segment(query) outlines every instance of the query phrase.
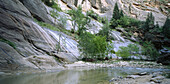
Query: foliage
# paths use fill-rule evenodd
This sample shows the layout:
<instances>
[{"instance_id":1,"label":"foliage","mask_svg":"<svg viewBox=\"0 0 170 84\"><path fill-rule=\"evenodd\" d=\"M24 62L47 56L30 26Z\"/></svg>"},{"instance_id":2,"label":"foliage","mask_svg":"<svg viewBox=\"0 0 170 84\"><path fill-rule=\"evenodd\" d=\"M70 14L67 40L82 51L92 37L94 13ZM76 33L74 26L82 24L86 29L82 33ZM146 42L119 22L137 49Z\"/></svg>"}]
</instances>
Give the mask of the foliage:
<instances>
[{"instance_id":1,"label":"foliage","mask_svg":"<svg viewBox=\"0 0 170 84\"><path fill-rule=\"evenodd\" d=\"M96 20L101 23L105 23L105 18L100 17L96 12L95 14L93 10L88 11L86 13L88 14L86 15Z\"/></svg>"},{"instance_id":2,"label":"foliage","mask_svg":"<svg viewBox=\"0 0 170 84\"><path fill-rule=\"evenodd\" d=\"M62 11L58 4L56 3L55 2L52 6L52 8L56 9L58 11Z\"/></svg>"},{"instance_id":3,"label":"foliage","mask_svg":"<svg viewBox=\"0 0 170 84\"><path fill-rule=\"evenodd\" d=\"M50 24L44 22L36 21L40 26L50 29L55 31L59 31L61 30L57 28Z\"/></svg>"},{"instance_id":4,"label":"foliage","mask_svg":"<svg viewBox=\"0 0 170 84\"><path fill-rule=\"evenodd\" d=\"M87 58L97 58L94 56L100 57L100 53L103 57L106 50L107 43L105 39L106 39L106 37L98 36L96 36L88 32L83 32L85 33L81 33L81 35L79 37L79 48L81 52L82 52L86 59Z\"/></svg>"},{"instance_id":5,"label":"foliage","mask_svg":"<svg viewBox=\"0 0 170 84\"><path fill-rule=\"evenodd\" d=\"M123 17L122 17L118 20L117 20L119 25L121 25L123 27L128 27L130 23L129 20L130 19L126 16Z\"/></svg>"},{"instance_id":6,"label":"foliage","mask_svg":"<svg viewBox=\"0 0 170 84\"><path fill-rule=\"evenodd\" d=\"M46 5L51 7L54 3L54 0L40 0L46 4Z\"/></svg>"},{"instance_id":7,"label":"foliage","mask_svg":"<svg viewBox=\"0 0 170 84\"><path fill-rule=\"evenodd\" d=\"M117 27L118 25L118 23L116 19L112 18L110 22L110 27L113 28Z\"/></svg>"},{"instance_id":8,"label":"foliage","mask_svg":"<svg viewBox=\"0 0 170 84\"><path fill-rule=\"evenodd\" d=\"M75 32L75 27L77 24L78 28L78 35L80 35L80 33L86 30L85 25L86 25L90 22L90 18L89 17L84 15L82 12L82 8L79 6L76 11L74 8L73 10L69 10L68 13L68 15L69 13L72 18L72 24L74 28L73 28Z\"/></svg>"},{"instance_id":9,"label":"foliage","mask_svg":"<svg viewBox=\"0 0 170 84\"><path fill-rule=\"evenodd\" d=\"M0 41L6 43L15 49L16 49L16 44L12 42L1 37L0 36Z\"/></svg>"},{"instance_id":10,"label":"foliage","mask_svg":"<svg viewBox=\"0 0 170 84\"><path fill-rule=\"evenodd\" d=\"M59 31L64 33L70 36L76 37L77 35L70 34L72 33L70 31L63 28L61 28L58 26L56 27L50 24L38 21L35 19L36 22L41 26L49 29L55 31Z\"/></svg>"},{"instance_id":11,"label":"foliage","mask_svg":"<svg viewBox=\"0 0 170 84\"><path fill-rule=\"evenodd\" d=\"M53 1L55 0L42 0L42 3L43 1L46 5L55 9L58 11L62 11L58 4Z\"/></svg>"},{"instance_id":12,"label":"foliage","mask_svg":"<svg viewBox=\"0 0 170 84\"><path fill-rule=\"evenodd\" d=\"M116 3L114 7L113 13L113 17L111 18L114 18L116 20L120 19L121 16L119 15L121 15L120 12L119 7L118 9L118 4Z\"/></svg>"},{"instance_id":13,"label":"foliage","mask_svg":"<svg viewBox=\"0 0 170 84\"><path fill-rule=\"evenodd\" d=\"M169 22L170 24L170 19L167 17L166 21L163 27L163 33L164 33L166 37L170 38L170 26Z\"/></svg>"},{"instance_id":14,"label":"foliage","mask_svg":"<svg viewBox=\"0 0 170 84\"><path fill-rule=\"evenodd\" d=\"M126 47L121 47L123 46L119 47L121 49L117 51L116 54L118 56L123 58L127 58L132 55L129 53L129 49Z\"/></svg>"},{"instance_id":15,"label":"foliage","mask_svg":"<svg viewBox=\"0 0 170 84\"><path fill-rule=\"evenodd\" d=\"M127 58L132 55L138 56L139 51L139 47L135 44L130 44L126 47L122 47L124 46L118 47L121 49L117 51L116 54L118 56L123 58Z\"/></svg>"},{"instance_id":16,"label":"foliage","mask_svg":"<svg viewBox=\"0 0 170 84\"><path fill-rule=\"evenodd\" d=\"M154 28L154 15L153 17L152 13L148 13L147 19L146 20L142 28L143 28L144 32L149 31L149 30Z\"/></svg>"},{"instance_id":17,"label":"foliage","mask_svg":"<svg viewBox=\"0 0 170 84\"><path fill-rule=\"evenodd\" d=\"M103 29L99 31L98 35L105 36L106 36L106 40L109 41L110 39L109 35L110 33L110 24L106 18L105 19L105 23L102 28Z\"/></svg>"},{"instance_id":18,"label":"foliage","mask_svg":"<svg viewBox=\"0 0 170 84\"><path fill-rule=\"evenodd\" d=\"M62 27L66 28L65 27L67 22L67 18L65 16L61 16L59 20L62 22Z\"/></svg>"},{"instance_id":19,"label":"foliage","mask_svg":"<svg viewBox=\"0 0 170 84\"><path fill-rule=\"evenodd\" d=\"M147 56L149 58L155 60L158 58L159 54L155 47L154 46L151 42L147 42L147 41L142 44L143 45L142 48L142 54Z\"/></svg>"}]
</instances>

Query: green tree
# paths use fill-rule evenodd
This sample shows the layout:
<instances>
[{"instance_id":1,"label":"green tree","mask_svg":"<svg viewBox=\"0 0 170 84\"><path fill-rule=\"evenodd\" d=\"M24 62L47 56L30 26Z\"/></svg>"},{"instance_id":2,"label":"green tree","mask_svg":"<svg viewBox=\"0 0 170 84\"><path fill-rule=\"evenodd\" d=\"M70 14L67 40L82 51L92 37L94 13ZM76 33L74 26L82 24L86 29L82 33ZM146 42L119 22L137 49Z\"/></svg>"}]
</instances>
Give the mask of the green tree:
<instances>
[{"instance_id":1,"label":"green tree","mask_svg":"<svg viewBox=\"0 0 170 84\"><path fill-rule=\"evenodd\" d=\"M123 10L121 10L120 13L120 17L124 17Z\"/></svg>"},{"instance_id":2,"label":"green tree","mask_svg":"<svg viewBox=\"0 0 170 84\"><path fill-rule=\"evenodd\" d=\"M69 13L72 18L72 23L74 31L75 33L75 27L78 26L78 34L79 36L81 32L86 30L85 25L86 25L90 22L90 18L87 16L86 16L82 13L82 9L80 5L77 9L78 10L75 9L68 11L68 15Z\"/></svg>"},{"instance_id":3,"label":"green tree","mask_svg":"<svg viewBox=\"0 0 170 84\"><path fill-rule=\"evenodd\" d=\"M116 53L117 56L124 58L128 58L128 57L133 55L138 56L139 54L139 47L135 44L130 44L126 47L122 47L124 46L118 47L120 48Z\"/></svg>"},{"instance_id":4,"label":"green tree","mask_svg":"<svg viewBox=\"0 0 170 84\"><path fill-rule=\"evenodd\" d=\"M166 21L163 27L163 33L164 33L166 37L170 38L170 20L168 16L166 20Z\"/></svg>"},{"instance_id":5,"label":"green tree","mask_svg":"<svg viewBox=\"0 0 170 84\"><path fill-rule=\"evenodd\" d=\"M123 27L128 27L130 25L129 18L127 16L123 16L125 17L121 17L118 21L117 19L119 25L121 25Z\"/></svg>"},{"instance_id":6,"label":"green tree","mask_svg":"<svg viewBox=\"0 0 170 84\"><path fill-rule=\"evenodd\" d=\"M54 5L55 1L54 3L54 0L42 0L42 3L43 1L46 5L52 7L50 6Z\"/></svg>"},{"instance_id":7,"label":"green tree","mask_svg":"<svg viewBox=\"0 0 170 84\"><path fill-rule=\"evenodd\" d=\"M144 31L145 32L149 31L149 30L154 28L154 15L153 17L152 13L148 13L148 15L143 27Z\"/></svg>"},{"instance_id":8,"label":"green tree","mask_svg":"<svg viewBox=\"0 0 170 84\"><path fill-rule=\"evenodd\" d=\"M85 59L86 58L98 58L95 56L98 56L99 58L100 54L104 54L102 55L103 57L106 50L107 42L106 41L106 37L100 36L96 36L88 32L83 32L85 33L81 33L79 37L79 49L82 53Z\"/></svg>"},{"instance_id":9,"label":"green tree","mask_svg":"<svg viewBox=\"0 0 170 84\"><path fill-rule=\"evenodd\" d=\"M117 2L114 7L113 13L113 17L111 18L114 18L116 20L120 19L121 15L120 17L120 13Z\"/></svg>"},{"instance_id":10,"label":"green tree","mask_svg":"<svg viewBox=\"0 0 170 84\"><path fill-rule=\"evenodd\" d=\"M117 2L114 7L113 14L111 21L110 20L111 26L110 24L111 28L114 28L121 24L122 22L120 24L120 19L122 18L124 22L126 20L121 17L124 17L123 10L120 11L118 7L118 6Z\"/></svg>"},{"instance_id":11,"label":"green tree","mask_svg":"<svg viewBox=\"0 0 170 84\"><path fill-rule=\"evenodd\" d=\"M145 41L142 45L142 54L147 56L149 59L156 60L158 58L159 54L159 53L151 42L146 41L146 43Z\"/></svg>"},{"instance_id":12,"label":"green tree","mask_svg":"<svg viewBox=\"0 0 170 84\"><path fill-rule=\"evenodd\" d=\"M98 35L105 36L106 36L106 40L109 41L110 39L109 35L110 33L110 24L106 18L105 17L105 21L104 19L105 23L102 28L103 29L99 31Z\"/></svg>"}]
</instances>

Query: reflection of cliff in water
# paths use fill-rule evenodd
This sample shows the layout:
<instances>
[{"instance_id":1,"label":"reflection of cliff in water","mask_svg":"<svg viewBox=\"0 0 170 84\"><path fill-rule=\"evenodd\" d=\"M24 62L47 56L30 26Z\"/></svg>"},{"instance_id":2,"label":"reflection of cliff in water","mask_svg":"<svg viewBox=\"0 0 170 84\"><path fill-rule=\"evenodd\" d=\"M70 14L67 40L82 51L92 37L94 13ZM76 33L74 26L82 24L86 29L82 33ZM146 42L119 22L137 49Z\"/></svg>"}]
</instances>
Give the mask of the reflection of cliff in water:
<instances>
[{"instance_id":1,"label":"reflection of cliff in water","mask_svg":"<svg viewBox=\"0 0 170 84\"><path fill-rule=\"evenodd\" d=\"M46 73L28 74L24 74L9 76L1 76L0 81L3 84L92 84L105 83L109 83L109 80L114 77L122 76L122 77L128 74L132 74L136 73L147 72L166 71L169 71L164 69L159 69L141 68L102 68L98 69L82 70L69 70L59 71L48 73L50 72Z\"/></svg>"}]
</instances>

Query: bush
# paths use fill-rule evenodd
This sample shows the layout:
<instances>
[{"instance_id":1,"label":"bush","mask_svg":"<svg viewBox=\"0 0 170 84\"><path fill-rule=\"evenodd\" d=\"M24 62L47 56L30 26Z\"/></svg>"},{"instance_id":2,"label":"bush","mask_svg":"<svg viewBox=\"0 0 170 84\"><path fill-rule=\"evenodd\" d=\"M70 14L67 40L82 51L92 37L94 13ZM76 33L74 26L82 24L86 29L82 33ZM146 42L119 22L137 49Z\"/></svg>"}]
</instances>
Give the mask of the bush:
<instances>
[{"instance_id":1,"label":"bush","mask_svg":"<svg viewBox=\"0 0 170 84\"><path fill-rule=\"evenodd\" d=\"M54 5L55 1L54 3L54 0L42 0L41 1L45 3L43 4L47 4L45 5L52 7L50 6Z\"/></svg>"},{"instance_id":2,"label":"bush","mask_svg":"<svg viewBox=\"0 0 170 84\"><path fill-rule=\"evenodd\" d=\"M52 6L52 8L56 9L58 11L62 11L58 4L56 3L55 2Z\"/></svg>"},{"instance_id":3,"label":"bush","mask_svg":"<svg viewBox=\"0 0 170 84\"><path fill-rule=\"evenodd\" d=\"M116 54L118 56L124 58L128 58L128 57L133 55L138 56L139 54L139 47L135 44L130 44L126 47L122 47L124 46L118 47L121 49L117 51Z\"/></svg>"},{"instance_id":4,"label":"bush","mask_svg":"<svg viewBox=\"0 0 170 84\"><path fill-rule=\"evenodd\" d=\"M159 53L151 42L147 42L147 41L142 44L143 45L142 48L142 54L147 56L148 58L152 60L156 60L159 56Z\"/></svg>"},{"instance_id":5,"label":"bush","mask_svg":"<svg viewBox=\"0 0 170 84\"><path fill-rule=\"evenodd\" d=\"M130 24L129 19L127 16L123 16L125 17L121 17L119 21L118 19L118 24L125 28L126 26L127 28Z\"/></svg>"},{"instance_id":6,"label":"bush","mask_svg":"<svg viewBox=\"0 0 170 84\"><path fill-rule=\"evenodd\" d=\"M170 26L169 22L170 24L170 19L167 17L166 21L163 27L163 32L166 37L170 38Z\"/></svg>"},{"instance_id":7,"label":"bush","mask_svg":"<svg viewBox=\"0 0 170 84\"><path fill-rule=\"evenodd\" d=\"M116 54L118 56L123 58L127 58L132 55L129 53L129 48L127 47L118 47L121 49L117 51Z\"/></svg>"},{"instance_id":8,"label":"bush","mask_svg":"<svg viewBox=\"0 0 170 84\"><path fill-rule=\"evenodd\" d=\"M102 28L103 29L99 31L98 35L102 36L106 36L106 40L109 41L110 39L110 35L109 37L110 31L110 24L107 19L105 19L105 23Z\"/></svg>"},{"instance_id":9,"label":"bush","mask_svg":"<svg viewBox=\"0 0 170 84\"><path fill-rule=\"evenodd\" d=\"M82 53L85 59L86 58L98 58L99 57L100 59L100 55L103 56L104 56L104 54L106 50L107 42L106 41L106 37L98 36L96 36L88 32L84 32L86 33L81 33L81 35L79 37L79 49Z\"/></svg>"},{"instance_id":10,"label":"bush","mask_svg":"<svg viewBox=\"0 0 170 84\"><path fill-rule=\"evenodd\" d=\"M46 5L55 9L58 11L62 11L58 4L53 1L55 0L43 0L41 1L45 3L43 4L47 4Z\"/></svg>"},{"instance_id":11,"label":"bush","mask_svg":"<svg viewBox=\"0 0 170 84\"><path fill-rule=\"evenodd\" d=\"M90 18L89 17L84 15L82 12L82 8L79 6L77 10L73 9L74 10L69 10L68 13L72 18L72 23L74 31L75 31L75 27L77 24L78 28L78 35L81 35L79 34L86 30L85 25L86 25L90 22Z\"/></svg>"}]
</instances>

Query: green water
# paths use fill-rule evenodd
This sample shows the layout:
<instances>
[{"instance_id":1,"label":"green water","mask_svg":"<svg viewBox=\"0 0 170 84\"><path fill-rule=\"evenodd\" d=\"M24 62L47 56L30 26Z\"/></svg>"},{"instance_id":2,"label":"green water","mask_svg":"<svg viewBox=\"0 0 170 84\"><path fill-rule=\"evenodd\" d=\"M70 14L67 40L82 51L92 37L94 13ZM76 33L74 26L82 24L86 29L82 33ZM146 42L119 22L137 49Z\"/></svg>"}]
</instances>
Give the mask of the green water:
<instances>
[{"instance_id":1,"label":"green water","mask_svg":"<svg viewBox=\"0 0 170 84\"><path fill-rule=\"evenodd\" d=\"M109 80L114 77L123 76L121 77L128 75L126 74L131 74L143 72L148 72L163 71L167 71L165 70L161 69L157 69L141 68L102 68L98 69L82 70L79 69L71 70L66 70L51 72L36 73L18 74L18 73L11 75L0 75L0 84L109 84ZM168 71L170 70L166 70Z\"/></svg>"}]
</instances>

